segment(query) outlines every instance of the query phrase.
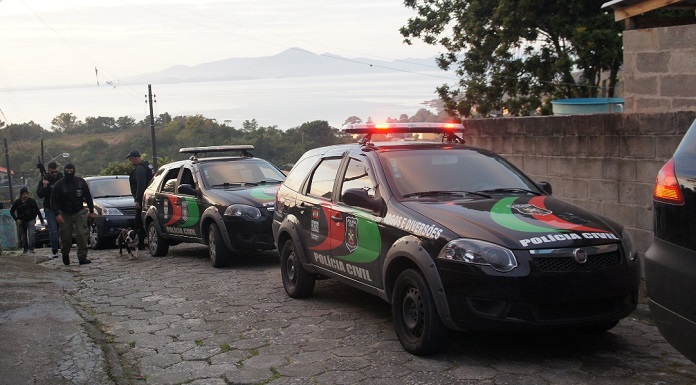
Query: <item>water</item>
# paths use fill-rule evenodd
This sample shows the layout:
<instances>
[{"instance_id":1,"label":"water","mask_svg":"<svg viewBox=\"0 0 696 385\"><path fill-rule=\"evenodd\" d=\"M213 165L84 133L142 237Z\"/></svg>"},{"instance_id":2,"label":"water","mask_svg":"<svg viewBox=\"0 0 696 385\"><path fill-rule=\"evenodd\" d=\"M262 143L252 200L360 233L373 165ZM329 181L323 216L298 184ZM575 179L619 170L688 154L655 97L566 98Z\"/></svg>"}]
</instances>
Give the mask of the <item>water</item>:
<instances>
[{"instance_id":1,"label":"water","mask_svg":"<svg viewBox=\"0 0 696 385\"><path fill-rule=\"evenodd\" d=\"M370 117L377 122L390 118L397 118L402 114L412 115L421 108L426 108L422 103L437 98L435 87L453 81L441 72L431 72L429 76L410 73L402 73L227 81L169 84L152 84L152 90L155 97L154 116L167 112L172 116L191 115L199 114L240 129L243 121L254 119L262 126L277 125L279 129L288 129L309 121L326 120L334 127L340 127L347 117L357 116L365 121ZM50 130L52 119L64 112L72 113L82 122L87 117L113 117L132 116L137 122L149 116L149 107L147 103L147 85L119 85L115 87L103 84L99 87L89 86L18 90L10 91L4 88L0 94L0 108L4 114L0 119L10 124L33 121Z\"/></svg>"}]
</instances>

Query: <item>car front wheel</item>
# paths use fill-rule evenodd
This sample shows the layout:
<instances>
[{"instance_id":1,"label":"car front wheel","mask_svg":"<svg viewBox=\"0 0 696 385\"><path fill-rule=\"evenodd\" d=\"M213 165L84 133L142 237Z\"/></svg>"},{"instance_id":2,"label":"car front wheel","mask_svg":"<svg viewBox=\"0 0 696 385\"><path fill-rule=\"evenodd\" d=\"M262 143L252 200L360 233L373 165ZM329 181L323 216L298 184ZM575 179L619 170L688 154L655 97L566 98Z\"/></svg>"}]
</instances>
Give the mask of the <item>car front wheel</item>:
<instances>
[{"instance_id":1,"label":"car front wheel","mask_svg":"<svg viewBox=\"0 0 696 385\"><path fill-rule=\"evenodd\" d=\"M228 264L229 258L229 253L226 247L223 239L218 227L215 223L210 224L208 238L209 253L211 264L216 268L220 268L224 267Z\"/></svg>"},{"instance_id":2,"label":"car front wheel","mask_svg":"<svg viewBox=\"0 0 696 385\"><path fill-rule=\"evenodd\" d=\"M148 226L148 249L151 255L155 257L165 256L168 252L169 245L168 241L161 236L157 230L153 221Z\"/></svg>"},{"instance_id":3,"label":"car front wheel","mask_svg":"<svg viewBox=\"0 0 696 385\"><path fill-rule=\"evenodd\" d=\"M392 315L396 333L403 347L412 354L421 355L432 353L442 348L447 338L447 331L440 319L428 285L422 274L414 269L407 269L400 274L395 283L391 299Z\"/></svg>"},{"instance_id":4,"label":"car front wheel","mask_svg":"<svg viewBox=\"0 0 696 385\"><path fill-rule=\"evenodd\" d=\"M283 284L286 292L290 297L297 298L302 298L311 296L316 282L316 276L306 271L299 260L294 244L292 240L287 240L282 248L281 257L281 272Z\"/></svg>"},{"instance_id":5,"label":"car front wheel","mask_svg":"<svg viewBox=\"0 0 696 385\"><path fill-rule=\"evenodd\" d=\"M96 224L92 224L89 226L88 241L88 246L95 250L103 249L106 247L107 239L100 237L98 228Z\"/></svg>"}]
</instances>

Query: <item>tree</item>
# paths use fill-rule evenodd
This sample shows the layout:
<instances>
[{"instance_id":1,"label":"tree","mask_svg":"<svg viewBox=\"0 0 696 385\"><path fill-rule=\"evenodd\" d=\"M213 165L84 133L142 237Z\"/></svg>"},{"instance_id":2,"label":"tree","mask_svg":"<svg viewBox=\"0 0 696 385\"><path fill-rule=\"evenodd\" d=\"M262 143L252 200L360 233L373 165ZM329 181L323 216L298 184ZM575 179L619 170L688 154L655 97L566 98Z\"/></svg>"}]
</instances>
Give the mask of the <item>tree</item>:
<instances>
[{"instance_id":1,"label":"tree","mask_svg":"<svg viewBox=\"0 0 696 385\"><path fill-rule=\"evenodd\" d=\"M63 132L68 133L76 130L80 122L77 121L77 117L71 113L62 113L52 119L51 123L51 127L53 131L59 132Z\"/></svg>"},{"instance_id":2,"label":"tree","mask_svg":"<svg viewBox=\"0 0 696 385\"><path fill-rule=\"evenodd\" d=\"M608 96L613 96L623 58L621 24L614 22L612 10L602 10L601 5L607 0L572 0L561 2L553 0L444 0L435 2L427 0L405 0L404 5L417 11L417 16L410 19L400 30L408 45L415 39L420 39L429 44L443 46L447 52L440 54L437 60L439 67L446 70L453 66L460 79L456 86L444 85L436 89L448 113L461 118L473 115L489 116L496 110L506 110L513 115L528 115L541 107L550 111L550 100L557 98L593 97L598 95L600 82L608 76Z\"/></svg>"},{"instance_id":3,"label":"tree","mask_svg":"<svg viewBox=\"0 0 696 385\"><path fill-rule=\"evenodd\" d=\"M116 120L115 125L116 129L121 130L126 130L136 125L136 123L135 119L129 116L123 116L121 117L120 117Z\"/></svg>"},{"instance_id":4,"label":"tree","mask_svg":"<svg viewBox=\"0 0 696 385\"><path fill-rule=\"evenodd\" d=\"M348 117L344 122L343 125L354 124L361 124L363 120L356 116L350 116L352 117Z\"/></svg>"}]
</instances>

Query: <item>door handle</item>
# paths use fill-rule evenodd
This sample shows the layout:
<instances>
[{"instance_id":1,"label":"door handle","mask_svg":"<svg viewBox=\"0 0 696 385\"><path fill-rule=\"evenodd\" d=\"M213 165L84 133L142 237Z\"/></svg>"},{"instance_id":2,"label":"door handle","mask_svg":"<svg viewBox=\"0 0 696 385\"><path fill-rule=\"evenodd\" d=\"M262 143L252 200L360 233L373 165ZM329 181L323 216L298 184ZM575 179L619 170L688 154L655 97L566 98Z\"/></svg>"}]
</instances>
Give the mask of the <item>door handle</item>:
<instances>
[{"instance_id":1,"label":"door handle","mask_svg":"<svg viewBox=\"0 0 696 385\"><path fill-rule=\"evenodd\" d=\"M340 214L342 213L338 213L334 216L331 216L331 219L336 222L342 222L344 221L344 217Z\"/></svg>"}]
</instances>

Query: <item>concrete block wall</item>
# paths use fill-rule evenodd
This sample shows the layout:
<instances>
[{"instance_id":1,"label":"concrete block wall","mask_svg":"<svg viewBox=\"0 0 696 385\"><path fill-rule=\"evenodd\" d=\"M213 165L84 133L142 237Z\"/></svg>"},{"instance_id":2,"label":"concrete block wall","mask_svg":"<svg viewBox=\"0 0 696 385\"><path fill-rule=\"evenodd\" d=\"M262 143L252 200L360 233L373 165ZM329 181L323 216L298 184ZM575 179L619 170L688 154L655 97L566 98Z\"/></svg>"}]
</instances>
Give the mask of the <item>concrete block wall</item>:
<instances>
[{"instance_id":1,"label":"concrete block wall","mask_svg":"<svg viewBox=\"0 0 696 385\"><path fill-rule=\"evenodd\" d=\"M696 37L696 24L689 25L642 29L625 31L623 36L624 48L624 61L622 81L624 85L625 112L662 112L682 110L696 110Z\"/></svg>"},{"instance_id":2,"label":"concrete block wall","mask_svg":"<svg viewBox=\"0 0 696 385\"><path fill-rule=\"evenodd\" d=\"M652 239L652 189L658 171L671 156L688 128L696 118L696 111L630 114L626 113L469 120L464 122L466 130L463 136L468 144L491 150L502 155L521 169L535 181L549 181L553 188L553 195L623 224L629 229L640 251L646 251Z\"/></svg>"}]
</instances>

